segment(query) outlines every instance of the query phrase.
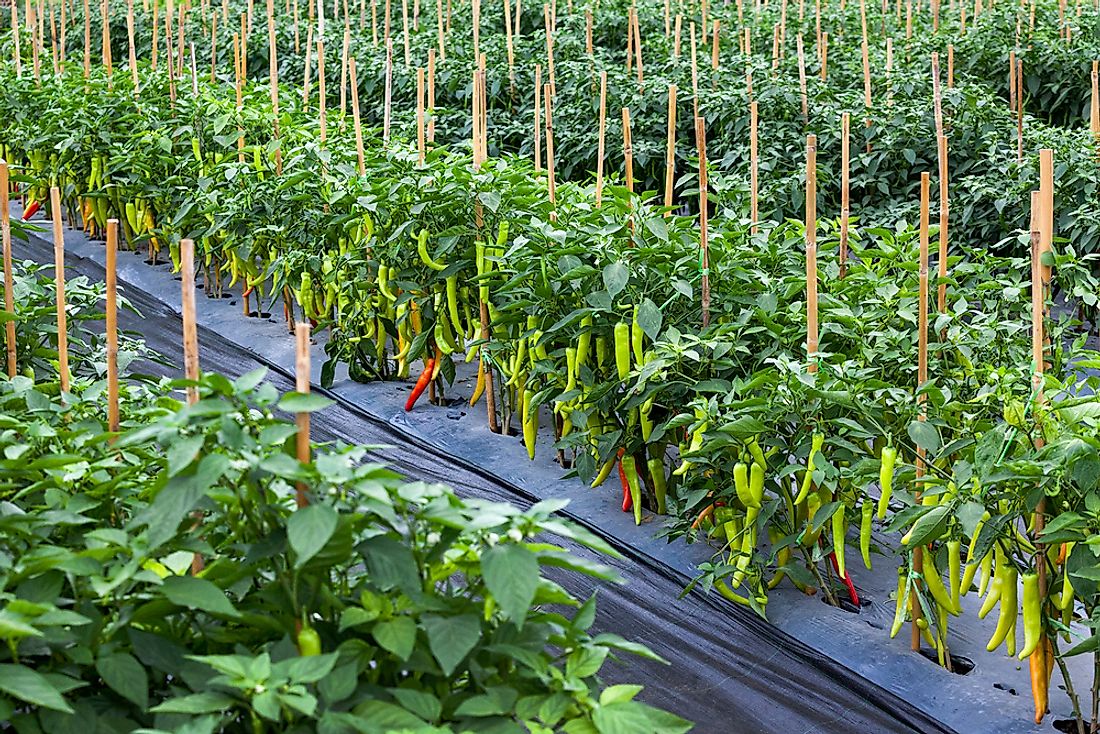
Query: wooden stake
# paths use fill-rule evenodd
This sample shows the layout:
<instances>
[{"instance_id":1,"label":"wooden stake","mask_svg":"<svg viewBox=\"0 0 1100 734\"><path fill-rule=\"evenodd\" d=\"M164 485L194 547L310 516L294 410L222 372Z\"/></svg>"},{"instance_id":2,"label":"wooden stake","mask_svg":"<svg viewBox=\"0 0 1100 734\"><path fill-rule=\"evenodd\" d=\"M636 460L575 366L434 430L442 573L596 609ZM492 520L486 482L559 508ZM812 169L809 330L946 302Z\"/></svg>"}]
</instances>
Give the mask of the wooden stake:
<instances>
[{"instance_id":1,"label":"wooden stake","mask_svg":"<svg viewBox=\"0 0 1100 734\"><path fill-rule=\"evenodd\" d=\"M210 85L215 84L216 80L217 54L217 21L218 15L215 11L212 15L211 46ZM297 42L295 52L299 51ZM297 8L297 0L295 0L295 8Z\"/></svg>"},{"instance_id":2,"label":"wooden stake","mask_svg":"<svg viewBox=\"0 0 1100 734\"><path fill-rule=\"evenodd\" d=\"M634 189L633 160L632 140L629 108L624 107L622 110L622 118L624 142L624 154L626 186L629 192L633 195Z\"/></svg>"},{"instance_id":3,"label":"wooden stake","mask_svg":"<svg viewBox=\"0 0 1100 734\"><path fill-rule=\"evenodd\" d=\"M536 172L541 170L541 95L542 91L541 72L541 65L536 64L535 69L535 95L533 108L534 120L533 130L534 146L534 164Z\"/></svg>"},{"instance_id":4,"label":"wooden stake","mask_svg":"<svg viewBox=\"0 0 1100 734\"><path fill-rule=\"evenodd\" d=\"M425 86L425 73L423 67L417 67L417 74L416 103L416 114L418 162L418 166L423 166L425 161L425 115L424 108Z\"/></svg>"},{"instance_id":5,"label":"wooden stake","mask_svg":"<svg viewBox=\"0 0 1100 734\"><path fill-rule=\"evenodd\" d=\"M273 0L266 1L269 48L270 95L273 113L273 134L276 145L274 156L276 175L282 175L282 154L280 140L279 109L279 94L277 52Z\"/></svg>"},{"instance_id":6,"label":"wooden stake","mask_svg":"<svg viewBox=\"0 0 1100 734\"><path fill-rule=\"evenodd\" d=\"M8 163L0 158L0 239L2 239L3 254L4 308L10 314L14 314L14 293L10 215L10 176ZM8 377L14 377L17 373L17 353L15 320L9 320L5 323L6 341L7 371ZM12 4L13 13L16 5Z\"/></svg>"},{"instance_id":7,"label":"wooden stake","mask_svg":"<svg viewBox=\"0 0 1100 734\"><path fill-rule=\"evenodd\" d=\"M664 204L667 210L664 215L669 217L673 205L674 185L675 156L676 126L676 97L677 89L674 84L670 84L668 91L666 164Z\"/></svg>"},{"instance_id":8,"label":"wooden stake","mask_svg":"<svg viewBox=\"0 0 1100 734\"><path fill-rule=\"evenodd\" d=\"M948 181L948 141L946 135L939 135L938 140L939 190L940 195L938 257L938 277L941 281L938 285L937 304L938 312L946 313L946 280L948 273L948 228L949 224Z\"/></svg>"},{"instance_id":9,"label":"wooden stake","mask_svg":"<svg viewBox=\"0 0 1100 734\"><path fill-rule=\"evenodd\" d=\"M758 200L759 180L758 122L758 103L754 99L750 104L750 206L751 234L756 235L759 230L759 204Z\"/></svg>"},{"instance_id":10,"label":"wooden stake","mask_svg":"<svg viewBox=\"0 0 1100 734\"><path fill-rule=\"evenodd\" d=\"M1040 243L1040 256L1044 256L1052 249L1054 229L1054 176L1053 149L1044 148L1039 151L1039 172L1040 182L1039 191L1042 216L1039 221ZM1042 264L1041 276L1045 294L1049 291L1051 280L1051 266L1047 264Z\"/></svg>"},{"instance_id":11,"label":"wooden stake","mask_svg":"<svg viewBox=\"0 0 1100 734\"><path fill-rule=\"evenodd\" d=\"M839 274L842 279L846 276L847 268L850 210L850 113L844 112L841 117L841 206L839 256Z\"/></svg>"},{"instance_id":12,"label":"wooden stake","mask_svg":"<svg viewBox=\"0 0 1100 734\"><path fill-rule=\"evenodd\" d=\"M599 208L602 202L602 193L604 173L605 143L606 117L607 75L607 71L600 71L600 80L599 116L598 127L598 144L595 201L595 206Z\"/></svg>"},{"instance_id":13,"label":"wooden stake","mask_svg":"<svg viewBox=\"0 0 1100 734\"><path fill-rule=\"evenodd\" d=\"M50 189L52 226L54 243L56 295L57 339L60 389L64 393L70 390L70 375L67 339L67 322L65 284L65 252L64 235L61 205L61 195L58 187L54 186Z\"/></svg>"},{"instance_id":14,"label":"wooden stake","mask_svg":"<svg viewBox=\"0 0 1100 734\"><path fill-rule=\"evenodd\" d=\"M713 22L712 41L712 71L717 71L719 64L719 33L720 21L716 20ZM717 78L715 77L711 86L716 86ZM640 55L639 57L639 64L640 62Z\"/></svg>"},{"instance_id":15,"label":"wooden stake","mask_svg":"<svg viewBox=\"0 0 1100 734\"><path fill-rule=\"evenodd\" d=\"M691 66L692 94L693 94L693 119L699 117L698 88L698 78L697 49L695 27L694 21L690 26Z\"/></svg>"},{"instance_id":16,"label":"wooden stake","mask_svg":"<svg viewBox=\"0 0 1100 734\"><path fill-rule=\"evenodd\" d=\"M548 80L552 95L556 95L555 73L554 60L554 34L553 25L551 21L550 9L549 5L544 4L544 16L546 27L546 43Z\"/></svg>"},{"instance_id":17,"label":"wooden stake","mask_svg":"<svg viewBox=\"0 0 1100 734\"><path fill-rule=\"evenodd\" d=\"M503 0L504 6L504 22L506 47L509 75L510 89L514 95L515 79L515 63L510 4L510 0Z\"/></svg>"},{"instance_id":18,"label":"wooden stake","mask_svg":"<svg viewBox=\"0 0 1100 734\"><path fill-rule=\"evenodd\" d=\"M866 4L865 0L860 0L861 26L862 39L861 42L861 52L863 69L864 87L864 98L866 114L865 123L865 127L871 127L871 118L872 96L871 81L869 63L869 50L867 30L866 9ZM867 152L870 152L870 143L868 140L867 147Z\"/></svg>"},{"instance_id":19,"label":"wooden stake","mask_svg":"<svg viewBox=\"0 0 1100 734\"><path fill-rule=\"evenodd\" d=\"M84 30L84 47L83 64L84 78L88 79L90 75L91 51L91 31L90 4L89 0L83 0ZM156 72L157 22L157 5L155 2L152 22L153 28L153 39L152 70Z\"/></svg>"},{"instance_id":20,"label":"wooden stake","mask_svg":"<svg viewBox=\"0 0 1100 734\"><path fill-rule=\"evenodd\" d=\"M20 38L21 34L19 19L18 3L13 2L11 5L11 35L13 39L13 60L17 79L21 79L22 75L21 48ZM87 27L88 20L86 15L85 22ZM87 45L86 47L86 58L87 56ZM87 78L87 73L84 78Z\"/></svg>"},{"instance_id":21,"label":"wooden stake","mask_svg":"<svg viewBox=\"0 0 1100 734\"><path fill-rule=\"evenodd\" d=\"M820 77L822 82L827 81L828 57L828 47L829 35L827 32L823 32L821 37L820 54Z\"/></svg>"},{"instance_id":22,"label":"wooden stake","mask_svg":"<svg viewBox=\"0 0 1100 734\"><path fill-rule=\"evenodd\" d=\"M180 245L181 269L181 297L183 332L184 376L186 380L197 382L199 378L199 361L195 297L195 289L194 242L189 239L182 239ZM192 404L198 402L198 388L190 385L187 389L187 403Z\"/></svg>"},{"instance_id":23,"label":"wooden stake","mask_svg":"<svg viewBox=\"0 0 1100 734\"><path fill-rule=\"evenodd\" d=\"M644 82L641 32L636 8L632 14L634 31L633 35L634 39L637 65L636 69L638 86L643 88Z\"/></svg>"},{"instance_id":24,"label":"wooden stake","mask_svg":"<svg viewBox=\"0 0 1100 734\"><path fill-rule=\"evenodd\" d=\"M710 315L710 294L708 233L707 168L705 119L697 115L694 119L696 137L698 161L699 215L700 237L701 300L702 324L705 329L709 325Z\"/></svg>"},{"instance_id":25,"label":"wooden stake","mask_svg":"<svg viewBox=\"0 0 1100 734\"><path fill-rule=\"evenodd\" d=\"M361 177L365 176L365 158L360 111L356 65L354 56L349 59L349 64L351 87L351 100L354 131L356 144L357 164L358 175ZM421 124L423 119L422 112L419 117ZM421 86L423 80L421 74ZM423 152L420 157L423 158Z\"/></svg>"},{"instance_id":26,"label":"wooden stake","mask_svg":"<svg viewBox=\"0 0 1100 734\"><path fill-rule=\"evenodd\" d=\"M341 48L341 69L340 82L339 105L339 116L343 117L347 108L347 91L348 69L348 62L350 46L350 27L345 23L344 33Z\"/></svg>"},{"instance_id":27,"label":"wooden stake","mask_svg":"<svg viewBox=\"0 0 1100 734\"><path fill-rule=\"evenodd\" d=\"M435 137L435 77L436 55L435 49L429 49L428 58L427 87L427 112L428 116L427 129L427 141L429 144L434 143Z\"/></svg>"},{"instance_id":28,"label":"wooden stake","mask_svg":"<svg viewBox=\"0 0 1100 734\"><path fill-rule=\"evenodd\" d=\"M678 13L675 20L674 31L673 56L678 59L681 54L681 43L682 21L682 15Z\"/></svg>"},{"instance_id":29,"label":"wooden stake","mask_svg":"<svg viewBox=\"0 0 1100 734\"><path fill-rule=\"evenodd\" d=\"M384 92L384 109L383 132L383 144L388 146L389 138L392 97L392 60L393 52L392 39L387 39L386 44L386 50Z\"/></svg>"},{"instance_id":30,"label":"wooden stake","mask_svg":"<svg viewBox=\"0 0 1100 734\"><path fill-rule=\"evenodd\" d=\"M932 81L934 109L934 117L936 133L937 138L943 136L944 132L940 86L939 61L939 57L937 52L932 52L931 57Z\"/></svg>"},{"instance_id":31,"label":"wooden stake","mask_svg":"<svg viewBox=\"0 0 1100 734\"><path fill-rule=\"evenodd\" d=\"M403 39L404 57L406 69L412 65L411 57L410 36L409 17L408 0L402 0L402 21L403 25L402 29ZM477 36L477 31L479 23L475 22L474 26L475 40ZM475 9L480 7L478 1L474 0L474 5ZM475 21L477 21L477 17L475 14Z\"/></svg>"},{"instance_id":32,"label":"wooden stake","mask_svg":"<svg viewBox=\"0 0 1100 734\"><path fill-rule=\"evenodd\" d=\"M112 218L107 220L106 235L106 265L105 269L106 281L105 324L107 375L108 431L118 433L120 423L119 408L118 338L117 321L117 268L116 264L119 220Z\"/></svg>"},{"instance_id":33,"label":"wooden stake","mask_svg":"<svg viewBox=\"0 0 1100 734\"><path fill-rule=\"evenodd\" d=\"M1023 158L1023 140L1024 118L1024 100L1022 81L1022 60L1017 57L1017 78L1018 82L1017 97L1017 154L1018 162L1022 162Z\"/></svg>"},{"instance_id":34,"label":"wooden stake","mask_svg":"<svg viewBox=\"0 0 1100 734\"><path fill-rule=\"evenodd\" d=\"M300 394L309 394L311 387L310 333L311 325L307 322L300 322L295 324L296 358L296 391ZM307 464L311 462L311 429L309 412L297 412L295 419L297 427L296 442L296 454L298 461ZM307 506L309 502L306 492L307 487L306 483L298 483L296 489L296 506L300 508Z\"/></svg>"},{"instance_id":35,"label":"wooden stake","mask_svg":"<svg viewBox=\"0 0 1100 734\"><path fill-rule=\"evenodd\" d=\"M546 153L548 178L548 190L551 206L550 221L556 221L556 194L553 125L552 110L552 89L548 82L544 86L543 93L545 108Z\"/></svg>"},{"instance_id":36,"label":"wooden stake","mask_svg":"<svg viewBox=\"0 0 1100 734\"><path fill-rule=\"evenodd\" d=\"M1100 153L1100 69L1098 69L1100 62L1094 60L1092 63L1091 74L1091 93L1090 116L1090 130L1096 139L1098 150Z\"/></svg>"},{"instance_id":37,"label":"wooden stake","mask_svg":"<svg viewBox=\"0 0 1100 734\"><path fill-rule=\"evenodd\" d=\"M807 81L803 43L801 34L796 35L797 58L798 62L799 81L801 102L801 112L804 124L808 124L808 104Z\"/></svg>"},{"instance_id":38,"label":"wooden stake","mask_svg":"<svg viewBox=\"0 0 1100 734\"><path fill-rule=\"evenodd\" d=\"M813 373L818 372L817 357L819 345L818 320L817 255L816 229L817 225L816 204L817 177L816 164L817 142L816 136L812 134L807 136L806 190L805 221L806 256L807 318L807 356L809 361L808 372Z\"/></svg>"},{"instance_id":39,"label":"wooden stake","mask_svg":"<svg viewBox=\"0 0 1100 734\"><path fill-rule=\"evenodd\" d=\"M954 87L954 48L952 44L949 44L947 50L948 67L947 76L947 86L949 90Z\"/></svg>"}]
</instances>

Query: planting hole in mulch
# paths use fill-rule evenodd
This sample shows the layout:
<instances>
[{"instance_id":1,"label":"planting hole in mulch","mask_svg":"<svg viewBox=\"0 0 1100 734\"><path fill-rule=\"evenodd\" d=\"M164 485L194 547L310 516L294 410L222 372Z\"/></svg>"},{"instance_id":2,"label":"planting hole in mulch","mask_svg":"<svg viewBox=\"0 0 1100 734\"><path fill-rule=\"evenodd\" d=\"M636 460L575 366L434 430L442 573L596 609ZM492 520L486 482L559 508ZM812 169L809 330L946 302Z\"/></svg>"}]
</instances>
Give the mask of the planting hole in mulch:
<instances>
[{"instance_id":1,"label":"planting hole in mulch","mask_svg":"<svg viewBox=\"0 0 1100 734\"><path fill-rule=\"evenodd\" d=\"M997 683L993 684L994 688L999 690L1006 691L1011 695L1016 696L1018 694L1015 688L1009 687L1001 683Z\"/></svg>"},{"instance_id":2,"label":"planting hole in mulch","mask_svg":"<svg viewBox=\"0 0 1100 734\"><path fill-rule=\"evenodd\" d=\"M820 600L824 603L835 608L838 608L846 612L856 614L860 614L862 606L870 603L868 599L860 598L861 606L854 605L848 597L846 588L834 592L836 596L836 604L833 604L827 596L823 594L819 596Z\"/></svg>"},{"instance_id":3,"label":"planting hole in mulch","mask_svg":"<svg viewBox=\"0 0 1100 734\"><path fill-rule=\"evenodd\" d=\"M952 672L957 675L968 675L975 667L975 663L969 658L959 655L951 654ZM922 646L919 654L939 666L939 660L937 654L933 649ZM1014 689L1009 691L1015 695ZM995 684L998 688L1001 684Z\"/></svg>"}]
</instances>

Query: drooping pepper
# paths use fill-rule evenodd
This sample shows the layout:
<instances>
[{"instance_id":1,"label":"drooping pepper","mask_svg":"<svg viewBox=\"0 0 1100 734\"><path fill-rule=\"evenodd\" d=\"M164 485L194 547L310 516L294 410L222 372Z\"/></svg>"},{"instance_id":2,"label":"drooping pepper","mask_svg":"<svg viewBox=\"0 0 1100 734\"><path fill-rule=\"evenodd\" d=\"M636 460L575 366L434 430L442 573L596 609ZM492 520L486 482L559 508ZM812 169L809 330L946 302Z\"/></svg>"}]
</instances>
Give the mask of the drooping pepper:
<instances>
[{"instance_id":1,"label":"drooping pepper","mask_svg":"<svg viewBox=\"0 0 1100 734\"><path fill-rule=\"evenodd\" d=\"M961 541L957 540L949 540L946 544L948 551L949 573L948 573L950 598L955 609L961 609L960 598L961 600L961 580L960 576L961 568Z\"/></svg>"},{"instance_id":2,"label":"drooping pepper","mask_svg":"<svg viewBox=\"0 0 1100 734\"><path fill-rule=\"evenodd\" d=\"M536 440L539 424L537 405L533 410L531 404L534 393L531 389L525 388L522 397L522 423L524 443L530 459L534 460Z\"/></svg>"},{"instance_id":3,"label":"drooping pepper","mask_svg":"<svg viewBox=\"0 0 1100 734\"><path fill-rule=\"evenodd\" d=\"M865 498L861 504L860 547L862 559L867 569L871 569L872 565L870 553L870 543L872 536L872 521L875 509L869 499Z\"/></svg>"},{"instance_id":4,"label":"drooping pepper","mask_svg":"<svg viewBox=\"0 0 1100 734\"><path fill-rule=\"evenodd\" d=\"M311 627L307 625L303 625L297 636L297 640L299 652L302 657L308 657L320 655L322 650L322 644L318 633Z\"/></svg>"},{"instance_id":5,"label":"drooping pepper","mask_svg":"<svg viewBox=\"0 0 1100 734\"><path fill-rule=\"evenodd\" d=\"M664 462L660 457L655 457L647 459L647 466L657 504L656 510L660 514L665 514L667 510L666 503L667 489Z\"/></svg>"},{"instance_id":6,"label":"drooping pepper","mask_svg":"<svg viewBox=\"0 0 1100 734\"><path fill-rule=\"evenodd\" d=\"M640 525L642 520L641 509L641 495L640 482L637 470L636 461L633 455L627 453L621 458L621 463L626 476L633 506L634 514L636 525Z\"/></svg>"},{"instance_id":7,"label":"drooping pepper","mask_svg":"<svg viewBox=\"0 0 1100 734\"><path fill-rule=\"evenodd\" d=\"M904 567L898 568L898 580L895 598L896 602L896 607L893 622L890 631L890 635L891 639L895 638L900 631L904 623L906 614L908 591L907 587L908 575Z\"/></svg>"},{"instance_id":8,"label":"drooping pepper","mask_svg":"<svg viewBox=\"0 0 1100 734\"><path fill-rule=\"evenodd\" d=\"M614 330L614 343L616 367L619 381L625 381L629 375L630 369L630 326L625 322L620 322L615 325Z\"/></svg>"},{"instance_id":9,"label":"drooping pepper","mask_svg":"<svg viewBox=\"0 0 1100 734\"><path fill-rule=\"evenodd\" d=\"M879 520L885 519L892 490L893 474L897 456L897 449L892 446L887 446L882 449L879 479L881 492L878 502L878 510L877 515Z\"/></svg>"},{"instance_id":10,"label":"drooping pepper","mask_svg":"<svg viewBox=\"0 0 1100 734\"><path fill-rule=\"evenodd\" d=\"M433 358L428 358L425 363L425 368L416 383L405 404L405 411L411 411L417 401L427 388L432 378L436 360Z\"/></svg>"},{"instance_id":11,"label":"drooping pepper","mask_svg":"<svg viewBox=\"0 0 1100 734\"><path fill-rule=\"evenodd\" d=\"M809 494L812 487L812 476L815 470L815 459L817 455L822 449L824 440L824 435L820 433L814 433L812 439L811 449L807 459L807 466L800 489L799 493L795 500L795 504L800 504L805 501Z\"/></svg>"},{"instance_id":12,"label":"drooping pepper","mask_svg":"<svg viewBox=\"0 0 1100 734\"><path fill-rule=\"evenodd\" d=\"M922 574L926 587L931 594L936 603L942 606L952 614L957 616L961 611L954 603L943 582L942 578L935 566L933 553L929 551L922 554Z\"/></svg>"},{"instance_id":13,"label":"drooping pepper","mask_svg":"<svg viewBox=\"0 0 1100 734\"><path fill-rule=\"evenodd\" d=\"M1022 609L1024 629L1024 641L1017 658L1022 661L1036 651L1042 639L1041 600L1038 585L1038 575L1034 573L1027 573L1022 576L1023 595L1022 600Z\"/></svg>"},{"instance_id":14,"label":"drooping pepper","mask_svg":"<svg viewBox=\"0 0 1100 734\"><path fill-rule=\"evenodd\" d=\"M846 521L846 506L842 501L838 508L834 513L831 518L832 541L835 555L838 575L842 578L847 578L845 558L845 546L847 522Z\"/></svg>"},{"instance_id":15,"label":"drooping pepper","mask_svg":"<svg viewBox=\"0 0 1100 734\"><path fill-rule=\"evenodd\" d=\"M1000 594L1000 610L997 626L987 646L987 651L992 652L1000 646L1014 629L1018 613L1017 592L1017 583L1018 573L1011 562L1006 561L998 571L997 575L1002 578ZM1015 635L1010 647L1015 647Z\"/></svg>"}]
</instances>

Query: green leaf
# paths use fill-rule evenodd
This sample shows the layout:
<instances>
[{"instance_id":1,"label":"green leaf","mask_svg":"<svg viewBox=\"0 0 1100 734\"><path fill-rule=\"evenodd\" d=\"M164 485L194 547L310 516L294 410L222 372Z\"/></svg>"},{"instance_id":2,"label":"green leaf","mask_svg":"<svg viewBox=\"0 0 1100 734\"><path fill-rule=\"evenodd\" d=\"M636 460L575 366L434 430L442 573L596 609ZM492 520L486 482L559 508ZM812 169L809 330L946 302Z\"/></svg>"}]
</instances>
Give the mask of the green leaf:
<instances>
[{"instance_id":1,"label":"green leaf","mask_svg":"<svg viewBox=\"0 0 1100 734\"><path fill-rule=\"evenodd\" d=\"M239 703L235 698L225 694L214 692L202 692L167 700L149 710L153 713L194 714L219 713L230 709Z\"/></svg>"},{"instance_id":2,"label":"green leaf","mask_svg":"<svg viewBox=\"0 0 1100 734\"><path fill-rule=\"evenodd\" d=\"M909 425L907 430L908 434L917 446L932 454L936 454L942 445L937 431L934 426L924 421L913 420Z\"/></svg>"},{"instance_id":3,"label":"green leaf","mask_svg":"<svg viewBox=\"0 0 1100 734\"><path fill-rule=\"evenodd\" d=\"M601 706L632 700L644 688L639 685L620 684L611 686L603 690L600 695L599 702Z\"/></svg>"},{"instance_id":4,"label":"green leaf","mask_svg":"<svg viewBox=\"0 0 1100 734\"><path fill-rule=\"evenodd\" d=\"M333 669L339 658L338 653L329 653L320 655L292 657L279 665L285 664L286 677L293 683L315 683L325 678Z\"/></svg>"},{"instance_id":5,"label":"green leaf","mask_svg":"<svg viewBox=\"0 0 1100 734\"><path fill-rule=\"evenodd\" d=\"M325 504L314 503L295 511L287 522L287 536L290 546L296 555L294 567L301 568L327 544L337 527L339 516L335 509Z\"/></svg>"},{"instance_id":6,"label":"green leaf","mask_svg":"<svg viewBox=\"0 0 1100 734\"><path fill-rule=\"evenodd\" d=\"M667 242L669 238L668 228L663 217L652 217L645 220L645 226L650 232L662 242Z\"/></svg>"},{"instance_id":7,"label":"green leaf","mask_svg":"<svg viewBox=\"0 0 1100 734\"><path fill-rule=\"evenodd\" d=\"M17 664L0 664L0 690L13 697L33 705L65 713L75 713L53 685L42 675L28 667Z\"/></svg>"},{"instance_id":8,"label":"green leaf","mask_svg":"<svg viewBox=\"0 0 1100 734\"><path fill-rule=\"evenodd\" d=\"M481 563L483 575L488 589L500 606L505 617L521 628L535 595L540 576L539 565L536 556L524 546L512 544L505 544L492 547L482 555Z\"/></svg>"},{"instance_id":9,"label":"green leaf","mask_svg":"<svg viewBox=\"0 0 1100 734\"><path fill-rule=\"evenodd\" d=\"M160 589L162 594L171 602L183 607L222 616L237 617L239 613L221 589L209 580L191 576L171 576L165 579Z\"/></svg>"},{"instance_id":10,"label":"green leaf","mask_svg":"<svg viewBox=\"0 0 1100 734\"><path fill-rule=\"evenodd\" d=\"M410 548L396 539L388 536L377 536L361 543L358 549L364 556L373 584L382 590L389 590L396 587L413 594L420 589L420 581L419 568Z\"/></svg>"},{"instance_id":11,"label":"green leaf","mask_svg":"<svg viewBox=\"0 0 1100 734\"><path fill-rule=\"evenodd\" d=\"M661 312L654 302L650 299L646 298L638 305L637 312L638 325L651 340L656 341L659 335L663 319Z\"/></svg>"},{"instance_id":12,"label":"green leaf","mask_svg":"<svg viewBox=\"0 0 1100 734\"><path fill-rule=\"evenodd\" d=\"M154 549L168 540L177 532L179 525L211 487L218 482L230 466L229 456L221 453L214 453L203 456L194 472L172 477L159 491L151 504L134 519L136 525L148 525L149 548Z\"/></svg>"},{"instance_id":13,"label":"green leaf","mask_svg":"<svg viewBox=\"0 0 1100 734\"><path fill-rule=\"evenodd\" d=\"M626 266L621 262L613 262L605 266L602 274L605 287L612 299L624 290L629 280L629 272Z\"/></svg>"},{"instance_id":14,"label":"green leaf","mask_svg":"<svg viewBox=\"0 0 1100 734\"><path fill-rule=\"evenodd\" d=\"M593 721L599 734L637 734L642 731L651 734L681 734L693 728L691 724L675 716L635 701L626 701L599 706L593 714Z\"/></svg>"},{"instance_id":15,"label":"green leaf","mask_svg":"<svg viewBox=\"0 0 1100 734\"><path fill-rule=\"evenodd\" d=\"M410 617L402 616L386 621L377 623L372 630L372 635L381 647L395 655L402 660L407 660L414 649L417 630L416 624Z\"/></svg>"},{"instance_id":16,"label":"green leaf","mask_svg":"<svg viewBox=\"0 0 1100 734\"><path fill-rule=\"evenodd\" d=\"M290 392L284 395L280 400L278 404L279 409L289 413L310 413L318 411L333 405L334 401L322 395L311 393Z\"/></svg>"},{"instance_id":17,"label":"green leaf","mask_svg":"<svg viewBox=\"0 0 1100 734\"><path fill-rule=\"evenodd\" d=\"M469 652L475 648L481 638L481 626L479 617L475 614L466 614L450 617L431 615L425 615L420 622L427 635L431 652L439 663L445 675L450 676Z\"/></svg>"},{"instance_id":18,"label":"green leaf","mask_svg":"<svg viewBox=\"0 0 1100 734\"><path fill-rule=\"evenodd\" d=\"M414 714L430 722L438 720L442 712L442 705L438 697L428 692L409 688L394 688L389 691L402 707Z\"/></svg>"},{"instance_id":19,"label":"green leaf","mask_svg":"<svg viewBox=\"0 0 1100 734\"><path fill-rule=\"evenodd\" d=\"M943 533L949 518L950 505L941 505L935 507L920 517L912 528L907 547L915 548L937 538Z\"/></svg>"},{"instance_id":20,"label":"green leaf","mask_svg":"<svg viewBox=\"0 0 1100 734\"><path fill-rule=\"evenodd\" d=\"M96 670L108 686L123 697L137 705L143 711L148 708L148 677L145 669L137 659L125 652L118 652L108 655L99 657L96 662Z\"/></svg>"}]
</instances>

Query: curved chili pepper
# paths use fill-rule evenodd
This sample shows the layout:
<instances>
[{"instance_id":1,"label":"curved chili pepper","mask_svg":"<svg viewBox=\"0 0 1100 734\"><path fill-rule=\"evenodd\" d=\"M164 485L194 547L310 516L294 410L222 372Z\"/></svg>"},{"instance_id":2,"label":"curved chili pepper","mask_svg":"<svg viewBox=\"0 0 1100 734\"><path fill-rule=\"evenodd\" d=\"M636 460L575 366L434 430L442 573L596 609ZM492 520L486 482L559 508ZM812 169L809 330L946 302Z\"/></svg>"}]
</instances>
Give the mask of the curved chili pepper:
<instances>
[{"instance_id":1,"label":"curved chili pepper","mask_svg":"<svg viewBox=\"0 0 1100 734\"><path fill-rule=\"evenodd\" d=\"M37 213L41 207L41 202L37 201L32 201L27 207L21 217L23 221L27 221Z\"/></svg>"},{"instance_id":2,"label":"curved chili pepper","mask_svg":"<svg viewBox=\"0 0 1100 734\"><path fill-rule=\"evenodd\" d=\"M435 358L429 358L425 364L425 368L416 383L405 404L405 411L411 411L417 401L427 388L431 380L435 365Z\"/></svg>"},{"instance_id":3,"label":"curved chili pepper","mask_svg":"<svg viewBox=\"0 0 1100 734\"><path fill-rule=\"evenodd\" d=\"M853 582L847 573L841 574L835 553L832 552L828 555L832 563L833 567L841 578L847 589L850 601L856 608L860 607L860 600Z\"/></svg>"},{"instance_id":4,"label":"curved chili pepper","mask_svg":"<svg viewBox=\"0 0 1100 734\"><path fill-rule=\"evenodd\" d=\"M632 510L633 506L631 493L626 473L622 462L622 458L624 451L620 448L619 455L619 459L617 463L619 476L623 493L622 508L622 512L628 512Z\"/></svg>"}]
</instances>

